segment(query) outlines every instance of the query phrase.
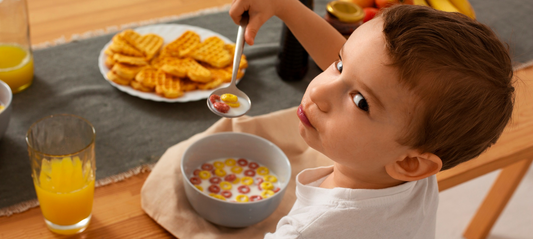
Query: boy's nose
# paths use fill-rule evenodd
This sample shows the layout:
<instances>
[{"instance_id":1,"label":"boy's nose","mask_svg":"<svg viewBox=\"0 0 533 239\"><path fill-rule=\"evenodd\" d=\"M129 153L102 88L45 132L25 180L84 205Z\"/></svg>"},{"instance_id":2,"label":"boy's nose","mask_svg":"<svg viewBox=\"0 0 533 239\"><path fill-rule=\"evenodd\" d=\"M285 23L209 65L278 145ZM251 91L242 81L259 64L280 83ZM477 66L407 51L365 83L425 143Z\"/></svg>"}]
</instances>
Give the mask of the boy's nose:
<instances>
[{"instance_id":1,"label":"boy's nose","mask_svg":"<svg viewBox=\"0 0 533 239\"><path fill-rule=\"evenodd\" d=\"M323 112L327 112L331 110L331 105L332 107L333 100L336 96L337 92L335 87L337 83L335 82L336 80L331 79L329 81L314 85L310 90L310 98L312 102L316 104L319 109Z\"/></svg>"}]
</instances>

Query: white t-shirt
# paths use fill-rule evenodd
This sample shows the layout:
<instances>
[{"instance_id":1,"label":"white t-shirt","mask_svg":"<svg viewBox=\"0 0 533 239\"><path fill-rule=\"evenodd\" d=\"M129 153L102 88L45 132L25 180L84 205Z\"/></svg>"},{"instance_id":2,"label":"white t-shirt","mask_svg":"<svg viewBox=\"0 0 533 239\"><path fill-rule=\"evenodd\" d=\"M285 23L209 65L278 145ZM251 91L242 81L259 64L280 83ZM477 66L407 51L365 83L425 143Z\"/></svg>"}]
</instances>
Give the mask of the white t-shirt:
<instances>
[{"instance_id":1,"label":"white t-shirt","mask_svg":"<svg viewBox=\"0 0 533 239\"><path fill-rule=\"evenodd\" d=\"M282 238L332 238L336 239L345 238L372 239L376 238L415 239L428 239L435 238L436 214L438 203L438 187L435 175L418 181L408 182L394 187L382 189L353 189L341 188L327 189L319 187L320 183L333 171L333 166L305 169L296 176L296 193L297 199L289 214L279 221L275 233L269 233L265 235L265 239Z\"/></svg>"}]
</instances>

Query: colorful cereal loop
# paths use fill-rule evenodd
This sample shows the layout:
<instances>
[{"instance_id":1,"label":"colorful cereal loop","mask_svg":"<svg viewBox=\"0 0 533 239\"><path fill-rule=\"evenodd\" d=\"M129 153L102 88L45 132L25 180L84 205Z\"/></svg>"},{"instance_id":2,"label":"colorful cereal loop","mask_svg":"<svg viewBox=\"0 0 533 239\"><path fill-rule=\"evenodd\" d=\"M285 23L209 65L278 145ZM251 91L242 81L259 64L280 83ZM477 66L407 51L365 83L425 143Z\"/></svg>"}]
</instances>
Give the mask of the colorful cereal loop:
<instances>
[{"instance_id":1,"label":"colorful cereal loop","mask_svg":"<svg viewBox=\"0 0 533 239\"><path fill-rule=\"evenodd\" d=\"M270 182L264 182L260 184L261 188L266 190L270 190L274 189L274 185Z\"/></svg>"},{"instance_id":2,"label":"colorful cereal loop","mask_svg":"<svg viewBox=\"0 0 533 239\"><path fill-rule=\"evenodd\" d=\"M210 183L213 184L217 184L221 182L223 180L219 177L211 177L209 180Z\"/></svg>"},{"instance_id":3,"label":"colorful cereal loop","mask_svg":"<svg viewBox=\"0 0 533 239\"><path fill-rule=\"evenodd\" d=\"M209 179L211 177L211 173L208 171L202 170L201 172L200 170L199 177L202 179Z\"/></svg>"},{"instance_id":4,"label":"colorful cereal loop","mask_svg":"<svg viewBox=\"0 0 533 239\"><path fill-rule=\"evenodd\" d=\"M263 182L264 182L264 179L260 177L256 177L255 179L255 183L259 185Z\"/></svg>"},{"instance_id":5,"label":"colorful cereal loop","mask_svg":"<svg viewBox=\"0 0 533 239\"><path fill-rule=\"evenodd\" d=\"M226 198L221 195L213 193L208 194L213 197L221 200L226 201Z\"/></svg>"},{"instance_id":6,"label":"colorful cereal loop","mask_svg":"<svg viewBox=\"0 0 533 239\"><path fill-rule=\"evenodd\" d=\"M258 164L254 162L250 162L248 166L250 169L256 169L260 166Z\"/></svg>"},{"instance_id":7,"label":"colorful cereal loop","mask_svg":"<svg viewBox=\"0 0 533 239\"><path fill-rule=\"evenodd\" d=\"M267 198L268 198L274 195L275 193L271 190L266 190L262 192L261 191L261 196L266 199Z\"/></svg>"},{"instance_id":8,"label":"colorful cereal loop","mask_svg":"<svg viewBox=\"0 0 533 239\"><path fill-rule=\"evenodd\" d=\"M242 158L240 158L239 160L238 158L237 164L243 167L248 165L248 161L246 159Z\"/></svg>"},{"instance_id":9,"label":"colorful cereal loop","mask_svg":"<svg viewBox=\"0 0 533 239\"><path fill-rule=\"evenodd\" d=\"M240 103L238 102L231 103L229 102L225 102L227 105L233 108L236 108L240 106Z\"/></svg>"},{"instance_id":10,"label":"colorful cereal loop","mask_svg":"<svg viewBox=\"0 0 533 239\"><path fill-rule=\"evenodd\" d=\"M234 182L237 178L235 174L228 174L230 175L225 176L224 180L230 182Z\"/></svg>"},{"instance_id":11,"label":"colorful cereal loop","mask_svg":"<svg viewBox=\"0 0 533 239\"><path fill-rule=\"evenodd\" d=\"M199 185L195 185L195 187L199 190L203 192L203 187L202 187Z\"/></svg>"},{"instance_id":12,"label":"colorful cereal loop","mask_svg":"<svg viewBox=\"0 0 533 239\"><path fill-rule=\"evenodd\" d=\"M262 197L258 195L254 195L250 197L250 201L252 202L261 200L262 198Z\"/></svg>"},{"instance_id":13,"label":"colorful cereal loop","mask_svg":"<svg viewBox=\"0 0 533 239\"><path fill-rule=\"evenodd\" d=\"M217 185L211 185L208 187L208 191L214 193L219 193L220 191L220 187Z\"/></svg>"},{"instance_id":14,"label":"colorful cereal loop","mask_svg":"<svg viewBox=\"0 0 533 239\"><path fill-rule=\"evenodd\" d=\"M269 173L269 169L266 167L262 166L258 168L257 169L257 174L264 176L264 175L268 175Z\"/></svg>"},{"instance_id":15,"label":"colorful cereal loop","mask_svg":"<svg viewBox=\"0 0 533 239\"><path fill-rule=\"evenodd\" d=\"M213 169L213 165L206 163L205 163L200 167L204 170L209 171Z\"/></svg>"},{"instance_id":16,"label":"colorful cereal loop","mask_svg":"<svg viewBox=\"0 0 533 239\"><path fill-rule=\"evenodd\" d=\"M225 160L225 164L228 166L232 166L236 165L236 160L232 158L229 158Z\"/></svg>"},{"instance_id":17,"label":"colorful cereal loop","mask_svg":"<svg viewBox=\"0 0 533 239\"><path fill-rule=\"evenodd\" d=\"M228 103L236 102L238 101L238 97L236 95L227 93L226 94L222 94L220 97L220 98L223 102L227 103L230 102Z\"/></svg>"},{"instance_id":18,"label":"colorful cereal loop","mask_svg":"<svg viewBox=\"0 0 533 239\"><path fill-rule=\"evenodd\" d=\"M277 177L276 177L272 175L266 175L265 177L264 175L264 180L268 182L274 183L278 181Z\"/></svg>"},{"instance_id":19,"label":"colorful cereal loop","mask_svg":"<svg viewBox=\"0 0 533 239\"><path fill-rule=\"evenodd\" d=\"M256 174L254 170L250 169L244 171L244 175L251 177L255 176L255 174Z\"/></svg>"},{"instance_id":20,"label":"colorful cereal loop","mask_svg":"<svg viewBox=\"0 0 533 239\"><path fill-rule=\"evenodd\" d=\"M235 166L231 168L231 171L234 173L238 174L242 172L243 168L238 166Z\"/></svg>"},{"instance_id":21,"label":"colorful cereal loop","mask_svg":"<svg viewBox=\"0 0 533 239\"><path fill-rule=\"evenodd\" d=\"M247 185L248 185L248 186L253 184L254 181L253 178L249 177L245 177L247 176L243 177L242 178L241 180L242 184Z\"/></svg>"},{"instance_id":22,"label":"colorful cereal loop","mask_svg":"<svg viewBox=\"0 0 533 239\"><path fill-rule=\"evenodd\" d=\"M246 194L250 192L250 188L246 185L242 185L238 187L238 191L241 193Z\"/></svg>"},{"instance_id":23,"label":"colorful cereal loop","mask_svg":"<svg viewBox=\"0 0 533 239\"><path fill-rule=\"evenodd\" d=\"M245 195L244 195L240 194L242 195L237 195L236 197L236 201L239 202L247 202L249 201L249 197Z\"/></svg>"},{"instance_id":24,"label":"colorful cereal loop","mask_svg":"<svg viewBox=\"0 0 533 239\"><path fill-rule=\"evenodd\" d=\"M222 169L226 166L225 165L224 163L220 161L217 161L213 163L214 167L218 169Z\"/></svg>"},{"instance_id":25,"label":"colorful cereal loop","mask_svg":"<svg viewBox=\"0 0 533 239\"><path fill-rule=\"evenodd\" d=\"M223 191L220 193L223 197L228 198L230 198L232 195L233 194L229 191Z\"/></svg>"},{"instance_id":26,"label":"colorful cereal loop","mask_svg":"<svg viewBox=\"0 0 533 239\"><path fill-rule=\"evenodd\" d=\"M191 176L190 181L193 185L196 185L201 184L201 179L200 179L197 177L192 177Z\"/></svg>"},{"instance_id":27,"label":"colorful cereal loop","mask_svg":"<svg viewBox=\"0 0 533 239\"><path fill-rule=\"evenodd\" d=\"M232 188L232 184L229 182L223 181L225 182L221 182L220 185L220 187L224 190L231 190Z\"/></svg>"},{"instance_id":28,"label":"colorful cereal loop","mask_svg":"<svg viewBox=\"0 0 533 239\"><path fill-rule=\"evenodd\" d=\"M218 168L216 169L214 170L216 171L214 171L216 175L220 177L224 177L226 175L226 171L224 169Z\"/></svg>"}]
</instances>

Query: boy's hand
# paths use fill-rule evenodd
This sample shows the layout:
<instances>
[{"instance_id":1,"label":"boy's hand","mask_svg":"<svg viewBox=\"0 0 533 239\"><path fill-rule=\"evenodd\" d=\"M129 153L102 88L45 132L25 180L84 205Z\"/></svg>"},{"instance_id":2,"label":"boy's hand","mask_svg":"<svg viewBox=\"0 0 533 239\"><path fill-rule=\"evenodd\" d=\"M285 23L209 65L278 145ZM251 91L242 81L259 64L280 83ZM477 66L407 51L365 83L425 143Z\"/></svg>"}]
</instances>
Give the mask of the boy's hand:
<instances>
[{"instance_id":1,"label":"boy's hand","mask_svg":"<svg viewBox=\"0 0 533 239\"><path fill-rule=\"evenodd\" d=\"M254 45L254 40L260 27L269 19L273 16L280 13L276 10L282 8L283 2L286 2L286 0L280 0L282 1L274 0L233 0L229 13L235 24L239 25L241 18L242 14L247 10L249 14L249 22L246 29L244 36L245 41L249 45Z\"/></svg>"}]
</instances>

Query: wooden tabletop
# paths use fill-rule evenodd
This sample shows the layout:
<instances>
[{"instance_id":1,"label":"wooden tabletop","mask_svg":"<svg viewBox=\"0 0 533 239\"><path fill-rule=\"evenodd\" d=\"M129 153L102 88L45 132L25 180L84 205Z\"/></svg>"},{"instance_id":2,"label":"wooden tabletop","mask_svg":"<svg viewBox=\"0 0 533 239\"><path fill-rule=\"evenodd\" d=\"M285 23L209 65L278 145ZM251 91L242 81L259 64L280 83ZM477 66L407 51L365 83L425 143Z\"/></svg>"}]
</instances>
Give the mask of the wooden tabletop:
<instances>
[{"instance_id":1,"label":"wooden tabletop","mask_svg":"<svg viewBox=\"0 0 533 239\"><path fill-rule=\"evenodd\" d=\"M129 23L198 11L204 9L223 6L231 2L231 0L207 0L197 1L175 0L161 0L157 1L145 0L87 0L83 1L63 0L27 0L28 4L31 29L31 38L33 45L57 39L63 37L69 41L71 34L81 34L86 32ZM96 188L95 193L93 215L91 223L87 230L73 238L171 238L172 236L143 212L140 203L140 189L149 173L142 173L123 181ZM506 131L498 143L478 160L464 166L465 171L475 167L485 167L487 171L492 171L497 165L495 159L507 157L511 160L517 161L519 157L528 156L533 153L533 113L533 97L525 91L533 92L533 66L516 72L520 79L518 105L513 123ZM47 230L39 207L8 217L0 217L0 238L64 238ZM442 172L439 177L449 183L446 187L450 187L456 184L453 178ZM471 175L467 177L475 177L480 175Z\"/></svg>"}]
</instances>

